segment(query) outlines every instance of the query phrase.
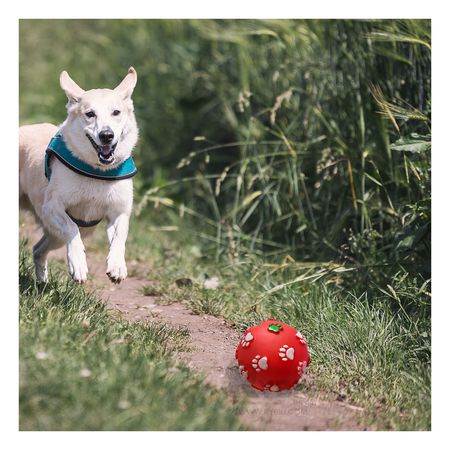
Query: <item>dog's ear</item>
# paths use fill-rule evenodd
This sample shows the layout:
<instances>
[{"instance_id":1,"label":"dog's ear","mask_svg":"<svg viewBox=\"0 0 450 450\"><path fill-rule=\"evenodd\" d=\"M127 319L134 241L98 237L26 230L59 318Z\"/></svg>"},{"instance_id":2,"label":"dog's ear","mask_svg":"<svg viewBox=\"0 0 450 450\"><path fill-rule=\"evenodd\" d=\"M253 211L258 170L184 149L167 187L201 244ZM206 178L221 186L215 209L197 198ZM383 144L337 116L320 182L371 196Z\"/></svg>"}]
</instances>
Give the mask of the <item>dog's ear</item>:
<instances>
[{"instance_id":1,"label":"dog's ear","mask_svg":"<svg viewBox=\"0 0 450 450\"><path fill-rule=\"evenodd\" d=\"M126 76L122 81L114 90L118 92L122 95L124 99L129 99L132 94L137 82L137 75L136 70L132 67L130 67Z\"/></svg>"},{"instance_id":2,"label":"dog's ear","mask_svg":"<svg viewBox=\"0 0 450 450\"><path fill-rule=\"evenodd\" d=\"M70 102L79 102L80 98L86 92L81 88L72 80L67 71L63 71L60 75L60 85L66 94Z\"/></svg>"}]
</instances>

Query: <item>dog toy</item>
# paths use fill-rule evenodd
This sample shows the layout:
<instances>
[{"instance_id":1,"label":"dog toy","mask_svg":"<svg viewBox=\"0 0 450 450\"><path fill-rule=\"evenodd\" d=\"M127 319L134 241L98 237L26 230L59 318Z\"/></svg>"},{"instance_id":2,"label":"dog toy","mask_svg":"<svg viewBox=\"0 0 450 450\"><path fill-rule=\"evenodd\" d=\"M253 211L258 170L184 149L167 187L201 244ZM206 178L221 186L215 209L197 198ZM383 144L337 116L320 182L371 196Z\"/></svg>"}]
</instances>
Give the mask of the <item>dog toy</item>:
<instances>
[{"instance_id":1,"label":"dog toy","mask_svg":"<svg viewBox=\"0 0 450 450\"><path fill-rule=\"evenodd\" d=\"M269 391L273 392L290 389L298 383L304 371L310 362L310 358L305 337L299 331L283 322L272 320L267 320L251 328L246 331L236 349L235 355L239 365L240 374L250 382L253 387L261 391Z\"/></svg>"}]
</instances>

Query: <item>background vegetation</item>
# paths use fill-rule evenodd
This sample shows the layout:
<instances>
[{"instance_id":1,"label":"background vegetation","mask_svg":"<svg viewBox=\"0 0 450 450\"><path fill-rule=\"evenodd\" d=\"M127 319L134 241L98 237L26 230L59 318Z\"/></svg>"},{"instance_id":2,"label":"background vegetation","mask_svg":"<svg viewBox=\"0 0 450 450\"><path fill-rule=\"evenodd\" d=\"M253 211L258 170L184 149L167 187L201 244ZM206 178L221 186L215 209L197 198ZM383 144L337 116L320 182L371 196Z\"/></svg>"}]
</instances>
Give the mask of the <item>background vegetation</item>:
<instances>
[{"instance_id":1,"label":"background vegetation","mask_svg":"<svg viewBox=\"0 0 450 450\"><path fill-rule=\"evenodd\" d=\"M216 253L270 252L311 261L338 259L363 267L389 263L382 273L396 271L400 262L412 272L429 277L430 187L430 21L126 21L21 21L21 122L63 120L65 99L58 85L58 73L66 68L83 87L116 86L128 66L135 65L140 77L134 100L142 134L137 153L140 167L139 194L153 188L140 205L169 196L175 203L171 206L195 215Z\"/></svg>"},{"instance_id":2,"label":"background vegetation","mask_svg":"<svg viewBox=\"0 0 450 450\"><path fill-rule=\"evenodd\" d=\"M141 137L136 153L140 171L136 186L138 226L131 229L130 252L156 260L177 242L186 247L187 235L195 240L185 251L191 255L184 266L166 267L160 275L162 283L167 275L202 277L204 272L220 271L222 278L239 285L216 295L197 293L188 299L191 306L226 316L236 327L243 327L266 314L280 313L306 327L315 344L324 382L332 369L331 385L345 388L347 396L387 416L384 426L398 428L429 428L431 273L430 261L431 179L431 23L427 20L279 20L275 21L231 20L22 20L20 26L20 122L63 121L65 98L58 85L58 73L65 68L84 89L116 85L131 64L137 69L139 80L134 96ZM156 225L170 238L158 254L148 242ZM340 355L331 342L339 342L349 351ZM380 392L386 387L396 394L389 401ZM354 367L349 373L345 364L353 356ZM373 345L386 347L384 352L372 353ZM181 259L161 259L176 266ZM356 331L347 320L362 327ZM363 381L372 380L372 389Z\"/></svg>"}]
</instances>

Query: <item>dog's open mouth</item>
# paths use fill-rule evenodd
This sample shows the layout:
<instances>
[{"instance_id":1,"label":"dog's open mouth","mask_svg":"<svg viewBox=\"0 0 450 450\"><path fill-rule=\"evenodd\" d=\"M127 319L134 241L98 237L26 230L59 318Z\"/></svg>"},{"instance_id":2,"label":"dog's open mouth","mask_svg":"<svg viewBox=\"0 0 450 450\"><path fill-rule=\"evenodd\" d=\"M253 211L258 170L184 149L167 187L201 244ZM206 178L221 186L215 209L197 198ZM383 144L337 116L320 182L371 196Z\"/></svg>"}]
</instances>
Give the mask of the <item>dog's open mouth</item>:
<instances>
[{"instance_id":1,"label":"dog's open mouth","mask_svg":"<svg viewBox=\"0 0 450 450\"><path fill-rule=\"evenodd\" d=\"M115 159L114 154L115 148L116 150L117 142L113 145L109 144L102 145L98 145L93 139L90 135L86 134L87 137L96 151L97 151L98 158L101 164L108 165L113 163Z\"/></svg>"}]
</instances>

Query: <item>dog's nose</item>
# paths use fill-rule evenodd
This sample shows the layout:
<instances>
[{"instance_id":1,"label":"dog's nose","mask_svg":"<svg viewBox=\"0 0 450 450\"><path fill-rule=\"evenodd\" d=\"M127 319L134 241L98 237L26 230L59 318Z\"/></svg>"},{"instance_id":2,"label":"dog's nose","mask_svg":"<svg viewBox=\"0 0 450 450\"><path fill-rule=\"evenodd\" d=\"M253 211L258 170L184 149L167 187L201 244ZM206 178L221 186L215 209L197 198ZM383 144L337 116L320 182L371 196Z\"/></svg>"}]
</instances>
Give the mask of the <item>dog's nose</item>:
<instances>
[{"instance_id":1,"label":"dog's nose","mask_svg":"<svg viewBox=\"0 0 450 450\"><path fill-rule=\"evenodd\" d=\"M106 129L102 129L99 133L99 137L102 143L105 144L109 144L113 141L114 137L114 132L109 128L104 128Z\"/></svg>"}]
</instances>

